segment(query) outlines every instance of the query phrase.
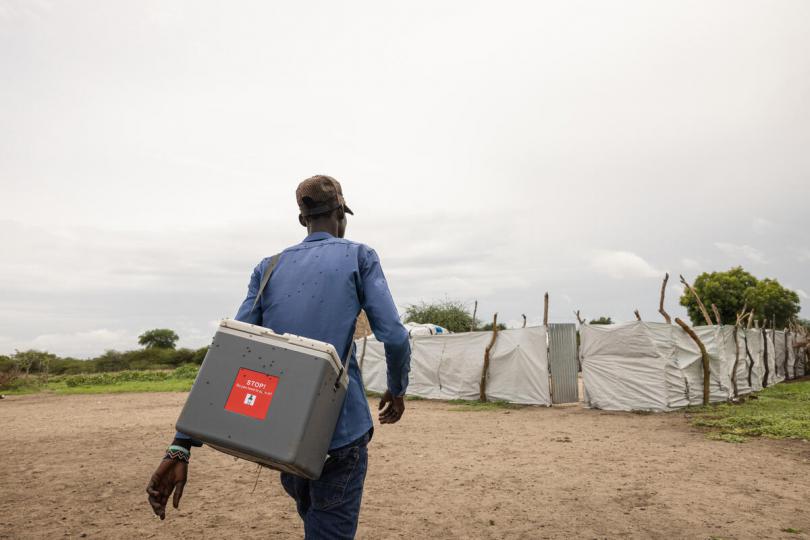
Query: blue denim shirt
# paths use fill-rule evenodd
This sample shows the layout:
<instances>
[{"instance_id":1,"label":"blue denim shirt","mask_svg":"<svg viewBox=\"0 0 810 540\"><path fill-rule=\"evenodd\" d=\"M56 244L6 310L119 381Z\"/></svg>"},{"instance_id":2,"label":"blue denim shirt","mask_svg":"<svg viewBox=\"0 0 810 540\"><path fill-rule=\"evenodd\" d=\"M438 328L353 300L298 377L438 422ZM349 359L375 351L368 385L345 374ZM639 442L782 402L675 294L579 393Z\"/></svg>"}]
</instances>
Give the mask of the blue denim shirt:
<instances>
[{"instance_id":1,"label":"blue denim shirt","mask_svg":"<svg viewBox=\"0 0 810 540\"><path fill-rule=\"evenodd\" d=\"M365 434L373 425L355 352L353 337L357 317L361 308L365 310L376 339L384 343L386 355L388 388L394 396L402 396L407 388L410 365L410 348L408 332L402 324L391 295L376 252L366 245L334 237L324 231L308 235L304 241L283 251L256 307L252 309L263 274L270 261L269 257L262 260L253 270L246 297L235 316L237 320L266 327L280 334L289 333L333 344L344 363L348 355L349 384L343 407L329 449L344 446ZM178 432L177 438L188 438Z\"/></svg>"}]
</instances>

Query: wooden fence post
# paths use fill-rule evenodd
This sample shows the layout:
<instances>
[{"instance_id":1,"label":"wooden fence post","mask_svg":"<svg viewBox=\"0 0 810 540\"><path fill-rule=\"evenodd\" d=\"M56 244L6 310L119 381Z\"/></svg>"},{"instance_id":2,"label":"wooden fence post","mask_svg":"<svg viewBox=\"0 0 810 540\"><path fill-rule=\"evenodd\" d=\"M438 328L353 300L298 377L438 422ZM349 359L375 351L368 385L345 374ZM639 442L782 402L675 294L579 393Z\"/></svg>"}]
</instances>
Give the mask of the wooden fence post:
<instances>
[{"instance_id":1,"label":"wooden fence post","mask_svg":"<svg viewBox=\"0 0 810 540\"><path fill-rule=\"evenodd\" d=\"M480 383L479 398L481 402L487 402L486 392L489 364L490 366L490 356L491 350L495 343L498 334L497 313L495 313L493 320L492 338L485 350L484 359Z\"/></svg>"},{"instance_id":2,"label":"wooden fence post","mask_svg":"<svg viewBox=\"0 0 810 540\"><path fill-rule=\"evenodd\" d=\"M703 404L704 406L709 404L710 391L710 372L709 357L706 349L703 343L691 328L679 318L675 317L675 321L690 337L697 344L701 354L703 371Z\"/></svg>"},{"instance_id":3,"label":"wooden fence post","mask_svg":"<svg viewBox=\"0 0 810 540\"><path fill-rule=\"evenodd\" d=\"M666 288L669 277L669 273L666 273L664 278L662 284L660 295L659 308L659 312L664 318L667 324L671 324L672 321L670 315L665 311L664 304Z\"/></svg>"},{"instance_id":4,"label":"wooden fence post","mask_svg":"<svg viewBox=\"0 0 810 540\"><path fill-rule=\"evenodd\" d=\"M713 324L706 308L696 291L685 279L681 274L680 279L682 284L688 289L695 299L698 305L699 309L708 325L712 326Z\"/></svg>"}]
</instances>

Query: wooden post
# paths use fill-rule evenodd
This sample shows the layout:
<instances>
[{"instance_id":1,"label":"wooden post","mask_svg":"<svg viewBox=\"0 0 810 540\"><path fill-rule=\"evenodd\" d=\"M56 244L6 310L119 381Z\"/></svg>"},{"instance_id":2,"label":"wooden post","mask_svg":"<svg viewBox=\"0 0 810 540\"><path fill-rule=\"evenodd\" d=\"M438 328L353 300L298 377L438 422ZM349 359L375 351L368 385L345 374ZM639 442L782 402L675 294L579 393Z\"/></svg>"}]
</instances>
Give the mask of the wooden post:
<instances>
[{"instance_id":1,"label":"wooden post","mask_svg":"<svg viewBox=\"0 0 810 540\"><path fill-rule=\"evenodd\" d=\"M711 307L715 316L715 318L717 325L722 325L722 321L717 306L713 303L712 302Z\"/></svg>"},{"instance_id":2,"label":"wooden post","mask_svg":"<svg viewBox=\"0 0 810 540\"><path fill-rule=\"evenodd\" d=\"M752 373L754 362L754 360L749 348L748 344L747 335L747 328L744 332L744 341L746 356L749 361L748 366L747 377L747 381L749 388L753 389L752 378Z\"/></svg>"},{"instance_id":3,"label":"wooden post","mask_svg":"<svg viewBox=\"0 0 810 540\"><path fill-rule=\"evenodd\" d=\"M663 316L667 324L671 324L671 317L666 311L664 307L665 295L667 283L670 275L666 272L662 285L660 295L659 309L659 313Z\"/></svg>"},{"instance_id":4,"label":"wooden post","mask_svg":"<svg viewBox=\"0 0 810 540\"><path fill-rule=\"evenodd\" d=\"M547 291L544 295L544 306L543 325L547 327L548 325L549 302L549 296Z\"/></svg>"},{"instance_id":5,"label":"wooden post","mask_svg":"<svg viewBox=\"0 0 810 540\"><path fill-rule=\"evenodd\" d=\"M359 365L360 370L362 373L363 367L365 354L366 352L367 340L367 336L363 336L363 344Z\"/></svg>"},{"instance_id":6,"label":"wooden post","mask_svg":"<svg viewBox=\"0 0 810 540\"><path fill-rule=\"evenodd\" d=\"M738 393L737 372L740 359L740 349L738 339L741 328L745 332L741 325L742 319L744 321L747 304L745 304L741 312L737 313L734 327L733 336L735 347L735 359L732 371L731 379L733 390L733 396L736 400L738 397Z\"/></svg>"},{"instance_id":7,"label":"wooden post","mask_svg":"<svg viewBox=\"0 0 810 540\"><path fill-rule=\"evenodd\" d=\"M710 389L710 370L709 357L706 349L703 343L691 328L679 318L675 317L675 321L692 339L698 346L702 357L703 377L703 404L704 406L709 404Z\"/></svg>"},{"instance_id":8,"label":"wooden post","mask_svg":"<svg viewBox=\"0 0 810 540\"><path fill-rule=\"evenodd\" d=\"M642 321L642 319L638 310L637 308L635 311L634 309L634 314L637 320L638 321Z\"/></svg>"},{"instance_id":9,"label":"wooden post","mask_svg":"<svg viewBox=\"0 0 810 540\"><path fill-rule=\"evenodd\" d=\"M681 274L680 279L682 283L691 293L696 300L698 304L699 309L704 317L704 318L707 323L707 325L712 326L713 324L706 308L696 291L685 279Z\"/></svg>"},{"instance_id":10,"label":"wooden post","mask_svg":"<svg viewBox=\"0 0 810 540\"><path fill-rule=\"evenodd\" d=\"M479 398L481 402L487 402L486 389L489 365L490 365L490 352L495 343L498 334L497 313L495 313L493 320L492 338L485 350L484 361L480 383L479 394Z\"/></svg>"},{"instance_id":11,"label":"wooden post","mask_svg":"<svg viewBox=\"0 0 810 540\"><path fill-rule=\"evenodd\" d=\"M738 339L738 335L739 325L735 325L733 332L733 337L735 345L735 359L732 370L731 379L733 391L733 395L734 399L738 399L737 373L738 363L739 365L740 353ZM738 320L739 323L739 317Z\"/></svg>"},{"instance_id":12,"label":"wooden post","mask_svg":"<svg viewBox=\"0 0 810 540\"><path fill-rule=\"evenodd\" d=\"M579 324L581 325L585 323L585 321L581 318L580 314L580 310L576 310L574 313Z\"/></svg>"},{"instance_id":13,"label":"wooden post","mask_svg":"<svg viewBox=\"0 0 810 540\"><path fill-rule=\"evenodd\" d=\"M523 325L522 328L526 328L527 322L527 318L525 314L522 314L523 321Z\"/></svg>"},{"instance_id":14,"label":"wooden post","mask_svg":"<svg viewBox=\"0 0 810 540\"><path fill-rule=\"evenodd\" d=\"M769 379L770 372L768 362L767 330L763 327L761 334L763 341L763 347L764 373L762 383L763 388L767 388Z\"/></svg>"},{"instance_id":15,"label":"wooden post","mask_svg":"<svg viewBox=\"0 0 810 540\"><path fill-rule=\"evenodd\" d=\"M475 302L473 314L470 328L470 332L474 331L475 330L476 320L477 309L478 305L478 301L476 299Z\"/></svg>"}]
</instances>

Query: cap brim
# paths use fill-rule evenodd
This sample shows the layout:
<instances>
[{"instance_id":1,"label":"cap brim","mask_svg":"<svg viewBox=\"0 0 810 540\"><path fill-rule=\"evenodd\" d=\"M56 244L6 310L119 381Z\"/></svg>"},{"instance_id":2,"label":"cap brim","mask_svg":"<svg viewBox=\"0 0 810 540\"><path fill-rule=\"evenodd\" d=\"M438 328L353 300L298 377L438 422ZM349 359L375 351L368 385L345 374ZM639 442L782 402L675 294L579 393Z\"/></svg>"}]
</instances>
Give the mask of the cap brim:
<instances>
[{"instance_id":1,"label":"cap brim","mask_svg":"<svg viewBox=\"0 0 810 540\"><path fill-rule=\"evenodd\" d=\"M349 214L354 215L353 211L346 205L344 203L344 211Z\"/></svg>"}]
</instances>

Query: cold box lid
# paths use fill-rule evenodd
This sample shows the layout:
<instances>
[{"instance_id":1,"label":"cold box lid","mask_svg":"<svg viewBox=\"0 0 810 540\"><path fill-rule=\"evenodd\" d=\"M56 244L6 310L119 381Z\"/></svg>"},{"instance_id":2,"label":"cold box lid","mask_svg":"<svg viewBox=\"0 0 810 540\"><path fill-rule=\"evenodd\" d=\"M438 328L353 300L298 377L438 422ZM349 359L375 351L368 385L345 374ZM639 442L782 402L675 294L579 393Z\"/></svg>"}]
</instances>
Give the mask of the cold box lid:
<instances>
[{"instance_id":1,"label":"cold box lid","mask_svg":"<svg viewBox=\"0 0 810 540\"><path fill-rule=\"evenodd\" d=\"M290 334L278 335L268 328L226 319L222 321L178 420L177 429L221 451L278 469L311 478L319 476L349 382L347 374L334 347L330 344Z\"/></svg>"},{"instance_id":2,"label":"cold box lid","mask_svg":"<svg viewBox=\"0 0 810 540\"><path fill-rule=\"evenodd\" d=\"M225 319L220 322L220 332L224 329L236 331L248 334L257 341L294 350L299 347L316 357L318 353L323 353L322 357L328 360L337 374L341 374L341 385L347 386L348 382L347 370L342 368L342 363L335 348L332 344L311 339L287 333L277 334L270 329L260 326L229 319Z\"/></svg>"}]
</instances>

